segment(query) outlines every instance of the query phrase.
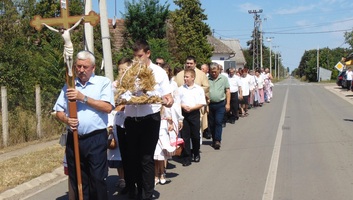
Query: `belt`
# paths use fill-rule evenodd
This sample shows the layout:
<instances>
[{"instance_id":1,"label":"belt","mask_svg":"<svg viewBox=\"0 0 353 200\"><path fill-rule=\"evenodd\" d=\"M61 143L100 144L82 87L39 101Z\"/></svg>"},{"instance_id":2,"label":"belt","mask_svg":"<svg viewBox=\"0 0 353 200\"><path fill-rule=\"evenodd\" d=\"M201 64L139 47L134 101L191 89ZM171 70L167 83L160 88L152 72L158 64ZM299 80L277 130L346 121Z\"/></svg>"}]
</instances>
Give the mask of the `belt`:
<instances>
[{"instance_id":1,"label":"belt","mask_svg":"<svg viewBox=\"0 0 353 200\"><path fill-rule=\"evenodd\" d=\"M222 103L226 100L222 100L218 102L210 102L210 104L215 104Z\"/></svg>"},{"instance_id":2,"label":"belt","mask_svg":"<svg viewBox=\"0 0 353 200\"><path fill-rule=\"evenodd\" d=\"M126 117L126 120L132 120L138 122L151 118L155 116L160 115L160 112L155 113L144 116L138 117Z\"/></svg>"},{"instance_id":3,"label":"belt","mask_svg":"<svg viewBox=\"0 0 353 200\"><path fill-rule=\"evenodd\" d=\"M80 135L79 133L78 138L80 139L85 139L91 137L100 133L105 130L107 129L99 129L94 131L93 131L89 133ZM72 134L74 133L70 130L68 130L69 135L70 134Z\"/></svg>"}]
</instances>

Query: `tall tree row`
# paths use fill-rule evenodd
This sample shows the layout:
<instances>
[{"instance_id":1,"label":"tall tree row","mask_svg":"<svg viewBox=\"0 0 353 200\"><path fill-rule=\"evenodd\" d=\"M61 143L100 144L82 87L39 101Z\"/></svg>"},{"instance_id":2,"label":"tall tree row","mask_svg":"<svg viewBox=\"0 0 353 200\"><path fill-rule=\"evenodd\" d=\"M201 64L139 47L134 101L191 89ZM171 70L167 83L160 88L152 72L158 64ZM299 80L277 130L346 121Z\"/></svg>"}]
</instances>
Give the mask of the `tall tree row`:
<instances>
[{"instance_id":1,"label":"tall tree row","mask_svg":"<svg viewBox=\"0 0 353 200\"><path fill-rule=\"evenodd\" d=\"M295 75L301 78L304 77L305 80L310 81L317 81L317 66L327 69L332 71L331 79L336 79L336 78L338 74L338 70L333 67L340 61L342 57L346 56L349 51L349 49L343 48L337 48L333 49L325 48L318 49L320 50L315 49L309 50L304 52L304 53L299 64L298 68L295 70L293 75ZM319 63L317 63L317 60L319 60Z\"/></svg>"}]
</instances>

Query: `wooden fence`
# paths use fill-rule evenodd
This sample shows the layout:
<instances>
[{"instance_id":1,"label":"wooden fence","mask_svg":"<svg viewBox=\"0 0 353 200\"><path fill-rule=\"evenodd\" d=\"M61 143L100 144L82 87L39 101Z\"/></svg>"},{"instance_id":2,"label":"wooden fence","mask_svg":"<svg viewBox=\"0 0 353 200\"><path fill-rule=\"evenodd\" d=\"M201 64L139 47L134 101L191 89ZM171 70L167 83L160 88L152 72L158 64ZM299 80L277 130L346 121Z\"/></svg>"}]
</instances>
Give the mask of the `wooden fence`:
<instances>
[{"instance_id":1,"label":"wooden fence","mask_svg":"<svg viewBox=\"0 0 353 200\"><path fill-rule=\"evenodd\" d=\"M7 147L9 143L9 122L8 118L9 114L8 111L7 90L5 86L1 86L1 98L2 106L1 104L2 116L2 131L3 147ZM36 104L36 117L37 121L36 132L38 137L41 138L43 135L41 127L41 103L40 90L40 86L36 84L35 88Z\"/></svg>"}]
</instances>

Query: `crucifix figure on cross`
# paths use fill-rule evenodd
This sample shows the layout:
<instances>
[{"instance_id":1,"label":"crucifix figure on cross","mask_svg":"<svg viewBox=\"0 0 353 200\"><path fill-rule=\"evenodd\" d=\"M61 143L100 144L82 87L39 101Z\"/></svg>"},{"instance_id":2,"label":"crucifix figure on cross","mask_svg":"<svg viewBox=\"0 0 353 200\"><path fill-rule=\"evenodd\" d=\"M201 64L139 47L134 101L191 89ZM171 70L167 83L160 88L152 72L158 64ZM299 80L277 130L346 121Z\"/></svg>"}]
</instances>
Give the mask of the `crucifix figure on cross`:
<instances>
[{"instance_id":1,"label":"crucifix figure on cross","mask_svg":"<svg viewBox=\"0 0 353 200\"><path fill-rule=\"evenodd\" d=\"M58 30L44 23L41 23L49 29L55 32L60 33L64 40L64 49L63 54L65 64L66 63L68 70L68 76L71 77L73 76L73 72L72 68L73 64L73 55L74 51L72 41L71 43L70 31L71 31L77 27L84 19L84 17L81 17L79 21L74 24L75 25L68 29L63 28L63 27Z\"/></svg>"},{"instance_id":2,"label":"crucifix figure on cross","mask_svg":"<svg viewBox=\"0 0 353 200\"><path fill-rule=\"evenodd\" d=\"M31 20L30 25L39 31L41 30L43 25L52 31L60 33L63 38L65 43L64 46L64 51L63 55L65 64L66 62L69 77L72 78L74 74L72 69L73 61L73 55L74 51L73 49L73 45L71 41L70 32L78 26L82 21L85 23L90 23L93 27L99 23L100 16L93 11L89 11L88 15L80 16L70 16L68 6L68 0L61 0L61 5L60 9L61 13L61 17L49 18L43 18L38 15L34 16L34 20ZM57 29L53 28L53 26L59 26L62 28ZM70 27L71 24L75 24L71 28Z\"/></svg>"}]
</instances>

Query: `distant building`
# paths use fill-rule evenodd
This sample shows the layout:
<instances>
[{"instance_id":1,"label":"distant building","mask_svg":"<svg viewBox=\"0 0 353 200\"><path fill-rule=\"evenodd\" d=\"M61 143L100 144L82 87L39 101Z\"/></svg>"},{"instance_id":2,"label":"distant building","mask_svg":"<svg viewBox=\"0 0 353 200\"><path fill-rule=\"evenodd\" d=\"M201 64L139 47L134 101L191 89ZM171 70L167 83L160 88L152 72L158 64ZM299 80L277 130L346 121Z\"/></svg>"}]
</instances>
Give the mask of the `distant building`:
<instances>
[{"instance_id":1,"label":"distant building","mask_svg":"<svg viewBox=\"0 0 353 200\"><path fill-rule=\"evenodd\" d=\"M236 39L218 39L212 36L207 36L208 41L214 48L213 55L211 58L212 62L215 62L221 64L225 70L231 67L240 68L244 68L244 67L246 63L245 59L240 43L240 41Z\"/></svg>"},{"instance_id":2,"label":"distant building","mask_svg":"<svg viewBox=\"0 0 353 200\"><path fill-rule=\"evenodd\" d=\"M244 68L244 67L246 63L245 57L243 53L242 46L241 48L240 41L237 39L220 39L220 41L227 45L229 47L235 52L235 56L231 58L230 57L230 61L235 61L236 63L236 68Z\"/></svg>"}]
</instances>

